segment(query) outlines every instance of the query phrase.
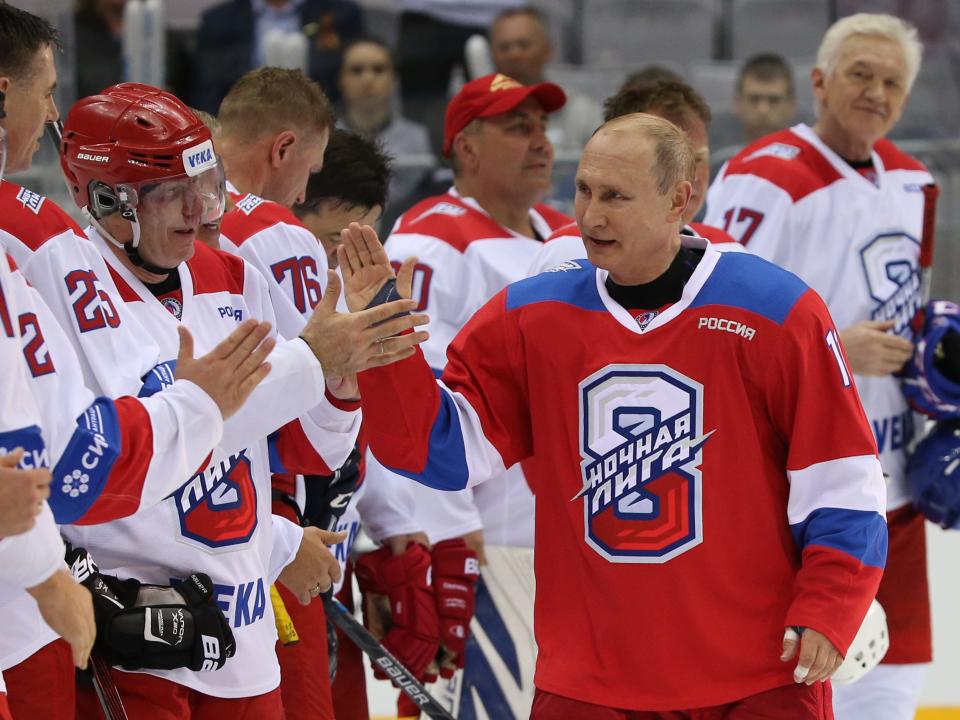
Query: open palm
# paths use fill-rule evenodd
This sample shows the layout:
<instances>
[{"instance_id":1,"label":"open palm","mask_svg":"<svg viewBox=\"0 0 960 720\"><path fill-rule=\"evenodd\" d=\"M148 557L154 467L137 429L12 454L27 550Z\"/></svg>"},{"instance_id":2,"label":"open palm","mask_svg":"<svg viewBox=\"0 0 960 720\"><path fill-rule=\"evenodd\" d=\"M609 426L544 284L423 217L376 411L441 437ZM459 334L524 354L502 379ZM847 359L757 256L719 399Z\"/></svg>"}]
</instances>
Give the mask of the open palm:
<instances>
[{"instance_id":1,"label":"open palm","mask_svg":"<svg viewBox=\"0 0 960 720\"><path fill-rule=\"evenodd\" d=\"M406 260L400 268L399 275L395 272L380 241L372 227L351 222L349 227L341 231L342 244L338 249L338 259L344 282L345 299L351 312L357 312L367 307L385 283L392 279L397 278L397 290L402 298L409 298L411 294L412 272L415 259Z\"/></svg>"}]
</instances>

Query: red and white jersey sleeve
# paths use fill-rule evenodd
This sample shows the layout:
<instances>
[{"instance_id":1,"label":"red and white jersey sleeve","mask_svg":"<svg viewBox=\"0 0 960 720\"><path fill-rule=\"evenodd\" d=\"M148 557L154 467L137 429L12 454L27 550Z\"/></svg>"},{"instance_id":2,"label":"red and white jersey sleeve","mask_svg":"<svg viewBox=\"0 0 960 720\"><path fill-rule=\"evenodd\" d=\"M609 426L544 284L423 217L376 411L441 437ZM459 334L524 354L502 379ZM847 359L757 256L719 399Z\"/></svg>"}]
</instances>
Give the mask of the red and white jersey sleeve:
<instances>
[{"instance_id":1,"label":"red and white jersey sleeve","mask_svg":"<svg viewBox=\"0 0 960 720\"><path fill-rule=\"evenodd\" d=\"M146 330L123 308L102 258L73 220L52 201L29 190L5 181L0 184L0 230L5 231L2 241L25 277L40 294L75 348L86 385L112 397L138 394L143 377L159 362L158 349Z\"/></svg>"},{"instance_id":2,"label":"red and white jersey sleeve","mask_svg":"<svg viewBox=\"0 0 960 720\"><path fill-rule=\"evenodd\" d=\"M221 247L242 257L257 269L266 279L276 316L278 333L285 338L297 337L321 298L326 285L327 261L318 241L288 208L251 194L244 195L231 192L235 207L225 215L221 227Z\"/></svg>"},{"instance_id":3,"label":"red and white jersey sleeve","mask_svg":"<svg viewBox=\"0 0 960 720\"><path fill-rule=\"evenodd\" d=\"M933 180L925 167L886 139L874 145L871 168L860 173L825 145L810 127L799 125L765 137L744 149L724 166L708 192L706 222L723 228L751 251L799 275L822 296L839 328L844 329L866 320L894 320L893 332L910 338L909 324L921 302L919 271L919 245L922 227L923 185ZM857 385L879 448L881 463L890 480L888 498L890 510L908 503L904 479L907 450L922 426L903 398L898 379L891 377L857 377Z\"/></svg>"}]
</instances>

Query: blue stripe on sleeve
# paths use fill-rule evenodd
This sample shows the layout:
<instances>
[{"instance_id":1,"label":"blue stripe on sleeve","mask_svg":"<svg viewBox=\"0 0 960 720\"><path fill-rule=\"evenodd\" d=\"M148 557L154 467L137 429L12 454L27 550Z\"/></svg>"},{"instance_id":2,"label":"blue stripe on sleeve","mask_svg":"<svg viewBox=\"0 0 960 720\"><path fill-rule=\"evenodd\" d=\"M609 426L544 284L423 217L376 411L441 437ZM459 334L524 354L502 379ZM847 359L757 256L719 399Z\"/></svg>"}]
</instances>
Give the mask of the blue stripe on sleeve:
<instances>
[{"instance_id":1,"label":"blue stripe on sleeve","mask_svg":"<svg viewBox=\"0 0 960 720\"><path fill-rule=\"evenodd\" d=\"M25 451L18 466L22 469L35 469L49 467L49 458L39 425L33 425L14 430L0 433L0 455L6 455L17 448L21 448Z\"/></svg>"},{"instance_id":2,"label":"blue stripe on sleeve","mask_svg":"<svg viewBox=\"0 0 960 720\"><path fill-rule=\"evenodd\" d=\"M149 397L173 384L175 380L176 359L159 363L150 370L146 375L141 378L142 385L137 397L144 398Z\"/></svg>"},{"instance_id":3,"label":"blue stripe on sleeve","mask_svg":"<svg viewBox=\"0 0 960 720\"><path fill-rule=\"evenodd\" d=\"M810 544L834 548L854 557L865 565L883 568L886 560L888 538L886 520L877 512L871 511L828 508L819 508L813 512L802 522L790 526L795 542L801 551Z\"/></svg>"},{"instance_id":4,"label":"blue stripe on sleeve","mask_svg":"<svg viewBox=\"0 0 960 720\"><path fill-rule=\"evenodd\" d=\"M429 440L427 462L422 472L415 473L387 466L391 471L430 487L441 490L461 490L467 487L468 472L462 431L454 402L449 392L439 387L441 400L437 415L434 421Z\"/></svg>"},{"instance_id":5,"label":"blue stripe on sleeve","mask_svg":"<svg viewBox=\"0 0 960 720\"><path fill-rule=\"evenodd\" d=\"M267 439L268 445L269 466L272 474L285 474L289 473L282 460L278 444L280 437L280 431L275 431L269 435Z\"/></svg>"},{"instance_id":6,"label":"blue stripe on sleeve","mask_svg":"<svg viewBox=\"0 0 960 720\"><path fill-rule=\"evenodd\" d=\"M76 421L77 426L63 453L53 469L49 504L58 524L71 523L83 516L104 490L112 467L122 452L120 427L116 408L112 400L102 397L94 401Z\"/></svg>"}]
</instances>

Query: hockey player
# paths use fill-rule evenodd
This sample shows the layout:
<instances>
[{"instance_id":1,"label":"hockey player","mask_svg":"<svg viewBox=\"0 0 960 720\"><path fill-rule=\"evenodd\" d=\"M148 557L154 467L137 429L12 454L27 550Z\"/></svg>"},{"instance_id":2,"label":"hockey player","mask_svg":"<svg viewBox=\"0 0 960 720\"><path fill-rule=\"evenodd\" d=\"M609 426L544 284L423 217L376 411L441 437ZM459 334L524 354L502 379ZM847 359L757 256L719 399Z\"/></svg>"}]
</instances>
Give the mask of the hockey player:
<instances>
[{"instance_id":1,"label":"hockey player","mask_svg":"<svg viewBox=\"0 0 960 720\"><path fill-rule=\"evenodd\" d=\"M446 347L473 312L511 281L521 278L541 242L572 219L539 202L550 188L554 152L547 134L550 113L561 109L567 99L560 87L549 82L525 86L502 74L491 74L468 82L450 102L445 113L443 153L453 161L454 183L448 192L419 202L399 218L387 242L390 258L397 263L417 256L415 279L417 307L429 314L431 338L424 350L429 363L439 373L446 364ZM417 521L434 544L445 543L433 555L461 552L460 538L485 561L482 544L521 545L529 542L522 531L533 512L533 498L517 466L475 496L469 491L442 494L426 487L415 486ZM463 665L467 626L463 619L449 618L444 622L446 661L441 673L446 678ZM368 471L371 477L383 471L374 461ZM473 611L472 598L465 606L467 622ZM399 649L401 660L417 665Z\"/></svg>"},{"instance_id":2,"label":"hockey player","mask_svg":"<svg viewBox=\"0 0 960 720\"><path fill-rule=\"evenodd\" d=\"M134 674L115 670L113 675L131 714L201 717L217 712L268 718L282 716L272 610L265 597L270 584L278 578L306 602L329 586L339 573L323 544L336 538L314 528L304 530L269 512L269 461L278 462L293 470L338 467L353 445L360 414L337 407L337 394L355 397L356 385L345 377L368 364L396 359L395 351L379 353L379 339L422 323L415 315L387 319L413 304L395 304L388 312L372 313L350 327L334 311L336 289L302 328L301 339L280 343L270 357L272 371L244 411L227 424L222 442L206 465L156 510L143 512L135 521L121 521L91 528L70 528L70 538L94 552L102 569L118 576L162 584L195 570L209 573L237 642L236 656L221 671L202 673L181 669ZM171 358L179 324L192 328L200 347L214 342L243 317L273 318L264 278L243 260L194 242L198 224L220 211L222 180L208 130L178 99L155 88L127 83L76 103L65 123L61 163L76 201L92 222L87 234L105 262L127 310L150 330L163 358ZM266 436L299 414L300 420L282 429L268 452ZM424 338L423 332L403 336L411 346ZM146 536L151 549L149 560L143 555ZM173 162L152 163L157 157L173 158ZM106 153L111 162L98 161L97 153ZM388 320L374 331L370 324Z\"/></svg>"},{"instance_id":3,"label":"hockey player","mask_svg":"<svg viewBox=\"0 0 960 720\"><path fill-rule=\"evenodd\" d=\"M604 124L586 146L576 176L576 210L590 259L510 285L474 316L449 348L447 368L438 383L421 355L359 376L371 449L384 464L433 487L454 490L483 481L528 456L539 460L529 479L536 491L537 694L532 719L658 718L672 710L708 718L831 718L829 674L838 666L876 591L885 557L884 484L873 440L828 312L817 294L795 277L748 253L719 253L703 240L680 235L681 219L691 194L692 151L683 134L671 123L646 115L630 115ZM364 308L393 273L372 229L353 226L340 255L350 308ZM400 295L410 290L411 264L400 269ZM645 326L634 318L656 308L664 310Z\"/></svg>"},{"instance_id":4,"label":"hockey player","mask_svg":"<svg viewBox=\"0 0 960 720\"><path fill-rule=\"evenodd\" d=\"M920 427L908 407L895 374L912 355L910 322L921 301L918 265L923 203L922 186L932 181L928 170L884 137L899 119L920 64L921 50L914 27L889 15L859 14L841 19L828 30L820 46L812 80L818 113L813 128L802 124L760 139L727 162L709 191L706 222L723 226L749 250L798 274L823 296L834 317L880 452L881 463L888 480L888 522L890 529L890 556L877 599L885 609L890 631L890 648L881 665L853 685L838 688L835 696L838 719L906 720L913 717L926 663L931 660L931 634L923 518L911 506L905 485L906 454Z\"/></svg>"},{"instance_id":5,"label":"hockey player","mask_svg":"<svg viewBox=\"0 0 960 720\"><path fill-rule=\"evenodd\" d=\"M269 289L270 299L281 333L291 338L299 334L327 289L327 255L315 236L290 210L293 204L304 200L308 179L325 165L324 156L334 121L331 106L319 86L299 71L270 67L250 71L237 81L222 102L218 118L220 129L215 143L226 167L228 187L233 209L225 215L220 226L222 248L240 256L261 272ZM295 647L277 650L283 679L281 686L286 715L291 720L310 718L332 720L334 716L328 672L326 616L321 602L299 607L293 594L284 587L277 588L301 639ZM274 512L293 521L315 522L303 514L316 495L324 496L336 467L328 474L305 477L291 473L277 473L273 478ZM334 549L337 556L346 557L349 545ZM349 467L339 471L355 476Z\"/></svg>"},{"instance_id":6,"label":"hockey player","mask_svg":"<svg viewBox=\"0 0 960 720\"><path fill-rule=\"evenodd\" d=\"M712 116L708 104L696 90L680 79L665 79L636 83L627 83L615 94L606 100L604 119L608 121L632 113L647 113L669 120L686 133L694 148L695 156L695 173L690 179L693 185L693 194L683 217L684 233L701 236L715 243L732 243L734 239L720 228L693 221L703 207L709 180L709 153L708 126ZM576 224L572 223L553 234L538 252L527 274L532 276L558 265L565 261L585 257L585 249Z\"/></svg>"},{"instance_id":7,"label":"hockey player","mask_svg":"<svg viewBox=\"0 0 960 720\"><path fill-rule=\"evenodd\" d=\"M186 341L171 391L142 401L129 397L114 402L87 391L76 353L42 299L17 272L12 275L5 296L10 325L24 345L19 358L27 364L30 393L35 399L45 444L25 455L22 462L30 466L51 463L57 476L56 495L50 500L57 522L99 522L131 514L162 499L178 486L171 477L191 472L207 455L221 437L222 421L236 410L269 367L259 365L270 344L250 354L269 329L250 321L207 357L195 362ZM71 616L70 604L83 607L71 594L89 597L63 570L50 577L67 601L52 594L42 602L35 591L33 601L22 593L11 596L4 610L9 623L0 645L0 663L7 672L11 707L19 716L71 717L73 713L73 663L83 665L90 648L69 650L64 642L55 642L58 634L74 642L74 633L46 609L53 600ZM4 38L0 82L15 107L3 124L10 124L11 168L20 170L29 165L47 111L56 119L56 109L47 97L53 82L52 48L57 38L47 22L5 5L0 8ZM66 246L80 232L53 203L4 181L0 193L5 198L0 246L32 248L34 243L56 238L46 250L59 261L78 262L71 274L87 281L94 275L82 262L83 253L70 253ZM15 556L30 557L10 543L5 543ZM11 449L18 443L11 440L3 445ZM62 569L62 542L57 538ZM244 349L244 336L253 342Z\"/></svg>"}]
</instances>

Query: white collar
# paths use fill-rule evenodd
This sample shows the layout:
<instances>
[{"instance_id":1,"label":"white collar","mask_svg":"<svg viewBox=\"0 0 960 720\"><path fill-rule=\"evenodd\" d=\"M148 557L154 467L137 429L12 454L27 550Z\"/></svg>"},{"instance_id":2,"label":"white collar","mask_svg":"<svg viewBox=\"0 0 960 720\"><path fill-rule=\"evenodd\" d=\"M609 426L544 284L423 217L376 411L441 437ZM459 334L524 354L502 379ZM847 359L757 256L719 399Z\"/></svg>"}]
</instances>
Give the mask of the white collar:
<instances>
[{"instance_id":1,"label":"white collar","mask_svg":"<svg viewBox=\"0 0 960 720\"><path fill-rule=\"evenodd\" d=\"M639 335L647 334L667 324L689 307L713 272L721 255L706 239L700 237L681 235L681 247L704 250L704 255L684 286L681 299L659 314L645 327L641 327L626 309L611 298L605 284L609 272L600 268L596 269L596 284L598 293L602 302L610 314L622 325L629 330Z\"/></svg>"}]
</instances>

